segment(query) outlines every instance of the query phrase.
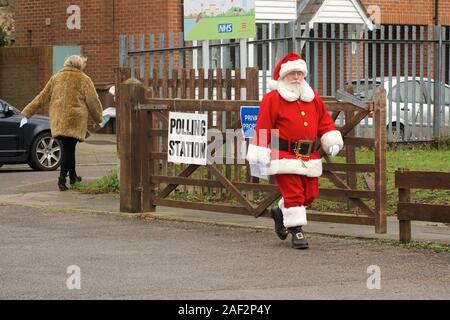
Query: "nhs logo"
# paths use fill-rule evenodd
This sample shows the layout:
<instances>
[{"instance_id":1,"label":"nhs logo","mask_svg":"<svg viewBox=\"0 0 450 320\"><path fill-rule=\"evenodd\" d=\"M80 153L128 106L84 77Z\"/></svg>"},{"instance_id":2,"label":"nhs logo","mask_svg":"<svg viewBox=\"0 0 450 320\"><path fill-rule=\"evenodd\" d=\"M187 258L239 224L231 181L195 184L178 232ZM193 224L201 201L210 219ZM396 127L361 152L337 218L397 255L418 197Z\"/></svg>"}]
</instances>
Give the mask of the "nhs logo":
<instances>
[{"instance_id":1,"label":"nhs logo","mask_svg":"<svg viewBox=\"0 0 450 320\"><path fill-rule=\"evenodd\" d=\"M227 23L225 24L218 24L218 32L221 33L232 33L233 31L232 23Z\"/></svg>"}]
</instances>

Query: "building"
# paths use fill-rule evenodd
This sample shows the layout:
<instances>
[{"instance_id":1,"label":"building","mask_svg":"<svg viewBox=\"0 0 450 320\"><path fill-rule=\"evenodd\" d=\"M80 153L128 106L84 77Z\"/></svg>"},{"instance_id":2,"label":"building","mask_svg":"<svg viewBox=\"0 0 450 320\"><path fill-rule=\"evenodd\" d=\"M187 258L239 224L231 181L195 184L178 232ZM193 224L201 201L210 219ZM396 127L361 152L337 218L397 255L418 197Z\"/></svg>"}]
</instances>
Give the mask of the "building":
<instances>
[{"instance_id":1,"label":"building","mask_svg":"<svg viewBox=\"0 0 450 320\"><path fill-rule=\"evenodd\" d=\"M95 83L101 85L114 83L114 69L119 65L119 35L172 33L182 32L183 0L79 0L76 5L66 0L0 0L0 5L14 6L15 28L15 48L22 48L51 46L51 52L46 53L50 60L45 63L45 72L38 84L34 84L25 96L30 92L37 93L38 88L42 87L45 78L59 70L65 57L72 53L82 53L88 57L88 66L86 71L93 79ZM381 25L400 25L423 26L435 23L435 0L414 1L408 0L255 0L257 31L261 36L265 24L270 36L278 36L283 32L281 27L290 21L300 20L306 22L336 22L371 25L370 15L378 19ZM438 8L438 22L443 25L450 25L450 2L440 0ZM13 53L9 60L0 56L0 68L8 67L10 71L19 53ZM42 59L29 58L29 63L38 64ZM24 81L25 86L31 80L18 77L18 81ZM11 99L21 105L26 99ZM1 84L0 74L0 95L6 96ZM259 65L258 61L250 61L249 65ZM13 94L8 91L7 96Z\"/></svg>"}]
</instances>

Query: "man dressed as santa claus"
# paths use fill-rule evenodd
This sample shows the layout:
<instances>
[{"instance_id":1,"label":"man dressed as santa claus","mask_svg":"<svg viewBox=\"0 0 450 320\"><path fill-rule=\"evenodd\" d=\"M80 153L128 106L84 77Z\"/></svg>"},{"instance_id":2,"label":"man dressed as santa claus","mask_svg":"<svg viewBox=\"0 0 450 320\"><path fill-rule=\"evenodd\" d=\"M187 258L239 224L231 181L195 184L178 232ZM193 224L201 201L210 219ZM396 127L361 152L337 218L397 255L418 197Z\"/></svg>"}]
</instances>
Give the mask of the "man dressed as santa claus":
<instances>
[{"instance_id":1,"label":"man dressed as santa claus","mask_svg":"<svg viewBox=\"0 0 450 320\"><path fill-rule=\"evenodd\" d=\"M251 163L266 166L268 175L273 175L282 195L277 207L271 208L271 213L275 223L275 230L279 238L283 240L287 238L288 234L292 233L292 247L296 249L308 249L308 243L303 233L302 226L307 225L307 217L305 207L311 204L319 195L318 177L322 175L322 162L318 152L313 151L314 140L319 137L322 147L330 156L335 156L343 147L343 141L340 131L336 130L334 123L317 92L311 88L305 80L307 73L306 63L296 53L289 53L276 66L273 77L269 84L270 92L263 97L258 116L255 131L255 135L248 149L247 160Z\"/></svg>"}]
</instances>

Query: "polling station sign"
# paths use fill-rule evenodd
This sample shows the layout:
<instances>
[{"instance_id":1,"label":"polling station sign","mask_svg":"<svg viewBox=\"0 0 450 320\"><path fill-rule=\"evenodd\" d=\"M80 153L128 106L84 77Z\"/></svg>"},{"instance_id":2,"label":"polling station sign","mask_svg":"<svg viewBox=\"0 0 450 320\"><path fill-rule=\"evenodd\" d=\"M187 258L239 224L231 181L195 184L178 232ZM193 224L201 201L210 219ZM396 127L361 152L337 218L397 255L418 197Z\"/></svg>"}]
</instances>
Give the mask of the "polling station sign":
<instances>
[{"instance_id":1,"label":"polling station sign","mask_svg":"<svg viewBox=\"0 0 450 320\"><path fill-rule=\"evenodd\" d=\"M253 138L255 130L257 118L259 110L259 106L241 106L240 111L240 118L241 120L243 137L246 138Z\"/></svg>"},{"instance_id":2,"label":"polling station sign","mask_svg":"<svg viewBox=\"0 0 450 320\"><path fill-rule=\"evenodd\" d=\"M255 0L184 0L184 41L201 40L231 39L248 38L252 38L256 37L255 11Z\"/></svg>"},{"instance_id":3,"label":"polling station sign","mask_svg":"<svg viewBox=\"0 0 450 320\"><path fill-rule=\"evenodd\" d=\"M189 164L206 165L207 161L207 130L208 132L207 114L186 113L174 112L170 112L169 115L168 142L168 162Z\"/></svg>"}]
</instances>

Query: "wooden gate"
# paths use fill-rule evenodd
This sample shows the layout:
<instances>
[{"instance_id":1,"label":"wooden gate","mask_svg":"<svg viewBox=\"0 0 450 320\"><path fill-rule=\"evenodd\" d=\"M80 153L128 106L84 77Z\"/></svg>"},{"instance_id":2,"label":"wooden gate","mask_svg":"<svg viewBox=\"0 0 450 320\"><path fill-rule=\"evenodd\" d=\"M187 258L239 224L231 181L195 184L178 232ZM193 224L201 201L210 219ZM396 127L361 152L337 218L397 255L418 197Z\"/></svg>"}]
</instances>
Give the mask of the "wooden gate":
<instances>
[{"instance_id":1,"label":"wooden gate","mask_svg":"<svg viewBox=\"0 0 450 320\"><path fill-rule=\"evenodd\" d=\"M271 178L269 182L250 177L248 163L239 160L234 136L228 138L225 129L240 130L239 110L241 106L259 105L258 94L258 74L256 69L247 68L245 81L240 79L239 72L235 72L235 78L231 78L231 72L226 71L227 77L223 80L221 71L214 74L210 72L207 79L186 70L174 73L172 80L167 77L158 80L142 79L143 84L123 80L129 77L129 69L119 69L117 78L119 84L118 127L121 168L120 173L120 187L121 211L134 212L145 212L154 211L156 206L164 206L252 215L256 217L269 214L267 208L282 195ZM344 213L308 211L309 220L344 223L374 225L376 233L386 233L386 109L386 92L382 89L375 89L373 102L361 102L348 93L340 92L337 97L323 97L327 109L332 112L332 117L335 121L341 112L345 114L345 125L336 128L343 134L345 149L339 154L345 157L345 163L334 163L322 150L321 154L326 161L323 166L324 176L332 182L336 188L321 188L319 197L348 202L349 208L358 209ZM210 155L225 145L232 145L234 152L223 156L232 164L216 164L211 161L206 166L192 165L178 165L167 163L167 123L169 111L207 113L209 126L222 132L223 145L209 144ZM369 114L373 113L376 134L374 138L354 137L354 127ZM359 145L374 149L374 163L366 164L356 163L356 149ZM357 173L374 173L373 184L370 189L358 187ZM204 100L204 92L218 100ZM248 100L240 99L244 87ZM320 142L316 141L316 150L320 150ZM170 89L172 98L168 98Z\"/></svg>"}]
</instances>

